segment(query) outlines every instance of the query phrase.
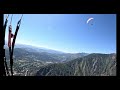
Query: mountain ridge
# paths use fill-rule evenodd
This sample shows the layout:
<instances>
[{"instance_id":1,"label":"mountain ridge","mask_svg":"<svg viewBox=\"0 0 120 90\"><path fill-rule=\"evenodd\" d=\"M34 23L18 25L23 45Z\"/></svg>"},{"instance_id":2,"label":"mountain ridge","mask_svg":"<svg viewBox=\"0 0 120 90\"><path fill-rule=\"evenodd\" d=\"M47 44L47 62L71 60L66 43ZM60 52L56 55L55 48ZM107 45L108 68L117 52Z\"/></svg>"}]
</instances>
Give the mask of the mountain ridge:
<instances>
[{"instance_id":1,"label":"mountain ridge","mask_svg":"<svg viewBox=\"0 0 120 90\"><path fill-rule=\"evenodd\" d=\"M38 72L37 70L36 76L116 76L116 58L112 58L114 55L115 54L92 54L88 55L84 57L78 58L65 63L52 64L52 65L42 67ZM114 56L116 57L116 55Z\"/></svg>"}]
</instances>

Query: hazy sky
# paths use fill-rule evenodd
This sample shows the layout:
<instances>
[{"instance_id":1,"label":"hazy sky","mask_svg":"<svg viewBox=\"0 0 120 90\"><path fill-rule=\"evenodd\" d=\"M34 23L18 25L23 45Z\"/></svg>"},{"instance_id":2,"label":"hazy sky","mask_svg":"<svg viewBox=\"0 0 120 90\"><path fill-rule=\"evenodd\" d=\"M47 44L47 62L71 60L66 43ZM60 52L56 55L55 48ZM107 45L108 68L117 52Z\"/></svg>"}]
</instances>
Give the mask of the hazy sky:
<instances>
[{"instance_id":1,"label":"hazy sky","mask_svg":"<svg viewBox=\"0 0 120 90\"><path fill-rule=\"evenodd\" d=\"M116 52L116 14L24 14L23 17L16 41L16 43L20 43L25 44L36 46L43 47L56 50L67 52L78 52L97 53L112 53ZM17 23L21 16L21 14L13 14L12 24L13 28L13 31L14 33ZM95 18L88 24L86 24L86 23L89 17ZM6 41L8 38L8 28L7 26L6 37ZM9 19L8 25L10 24L11 14L10 15L8 19ZM91 23L93 23L93 25L89 24Z\"/></svg>"}]
</instances>

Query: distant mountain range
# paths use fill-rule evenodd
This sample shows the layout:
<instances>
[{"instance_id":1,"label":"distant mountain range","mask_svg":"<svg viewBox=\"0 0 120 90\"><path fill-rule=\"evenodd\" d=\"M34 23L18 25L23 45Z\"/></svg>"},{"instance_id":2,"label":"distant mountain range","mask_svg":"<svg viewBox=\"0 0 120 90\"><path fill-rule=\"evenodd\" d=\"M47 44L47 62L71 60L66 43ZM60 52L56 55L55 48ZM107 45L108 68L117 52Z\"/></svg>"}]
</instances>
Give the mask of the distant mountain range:
<instances>
[{"instance_id":1,"label":"distant mountain range","mask_svg":"<svg viewBox=\"0 0 120 90\"><path fill-rule=\"evenodd\" d=\"M65 53L61 51L57 51L55 50L49 49L42 47L38 47L30 45L20 44L15 44L15 48L23 48L28 51L31 52L43 52L54 53L52 54L56 53L54 54L59 53L57 54ZM5 43L5 48L8 48L7 44L7 40Z\"/></svg>"},{"instance_id":2,"label":"distant mountain range","mask_svg":"<svg viewBox=\"0 0 120 90\"><path fill-rule=\"evenodd\" d=\"M69 61L75 59L79 57L82 57L88 55L88 53L65 53L60 51L50 50L52 49L40 48L28 45L16 44L14 51L14 58L15 60L20 59L20 60L22 59L35 60L39 60L45 62L54 62L52 63L59 62L64 62ZM9 57L9 51L7 47L6 49L6 56L8 60Z\"/></svg>"},{"instance_id":3,"label":"distant mountain range","mask_svg":"<svg viewBox=\"0 0 120 90\"><path fill-rule=\"evenodd\" d=\"M28 51L33 52L44 52L56 54L57 52L59 54L64 53L64 52L53 50L41 47L38 47L29 45L17 44L16 44L15 48L23 48Z\"/></svg>"},{"instance_id":4,"label":"distant mountain range","mask_svg":"<svg viewBox=\"0 0 120 90\"><path fill-rule=\"evenodd\" d=\"M66 53L59 51L43 48L36 47L28 45L17 44L15 45L14 54L14 69L15 75L20 75L25 76L23 75L34 76L32 75L39 76L115 76L116 74L116 54L114 53L109 54L93 53L92 54L86 53ZM7 46L5 44L6 56L7 61L9 64L9 50Z\"/></svg>"}]
</instances>

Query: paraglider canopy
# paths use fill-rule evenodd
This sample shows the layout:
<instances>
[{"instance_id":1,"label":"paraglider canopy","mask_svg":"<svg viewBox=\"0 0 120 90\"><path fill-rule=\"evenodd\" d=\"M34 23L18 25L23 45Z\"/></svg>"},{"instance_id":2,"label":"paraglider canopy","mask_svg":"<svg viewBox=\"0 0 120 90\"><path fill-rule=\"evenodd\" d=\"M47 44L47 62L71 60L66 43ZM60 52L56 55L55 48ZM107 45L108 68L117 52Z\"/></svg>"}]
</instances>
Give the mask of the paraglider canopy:
<instances>
[{"instance_id":1,"label":"paraglider canopy","mask_svg":"<svg viewBox=\"0 0 120 90\"><path fill-rule=\"evenodd\" d=\"M86 23L92 25L93 25L93 19L95 18L89 18Z\"/></svg>"}]
</instances>

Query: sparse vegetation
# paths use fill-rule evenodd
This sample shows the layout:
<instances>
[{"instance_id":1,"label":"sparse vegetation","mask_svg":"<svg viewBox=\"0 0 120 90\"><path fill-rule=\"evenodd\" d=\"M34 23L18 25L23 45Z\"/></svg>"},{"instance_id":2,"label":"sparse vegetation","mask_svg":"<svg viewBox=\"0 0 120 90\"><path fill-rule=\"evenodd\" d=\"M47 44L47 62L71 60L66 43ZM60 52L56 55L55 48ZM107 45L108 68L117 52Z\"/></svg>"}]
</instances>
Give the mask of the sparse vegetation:
<instances>
[{"instance_id":1,"label":"sparse vegetation","mask_svg":"<svg viewBox=\"0 0 120 90\"><path fill-rule=\"evenodd\" d=\"M44 52L45 53L39 52L34 52L28 51L22 48L15 48L14 55L14 63L13 68L15 77L16 76L115 76L116 74L116 54L95 54L97 53L90 54L86 56L87 55L81 55L80 53L76 54L56 54ZM8 65L9 67L9 56L8 49L6 49L6 54ZM64 55L64 59L63 57ZM61 59L63 60L60 60ZM51 63L48 63L49 62Z\"/></svg>"},{"instance_id":2,"label":"sparse vegetation","mask_svg":"<svg viewBox=\"0 0 120 90\"><path fill-rule=\"evenodd\" d=\"M43 67L38 71L36 75L39 76L47 76L45 75L50 76L115 76L116 74L116 58L113 58L115 59L112 58L116 56L112 54L90 54L90 55L80 58L74 60L61 64L54 64L47 66Z\"/></svg>"}]
</instances>

